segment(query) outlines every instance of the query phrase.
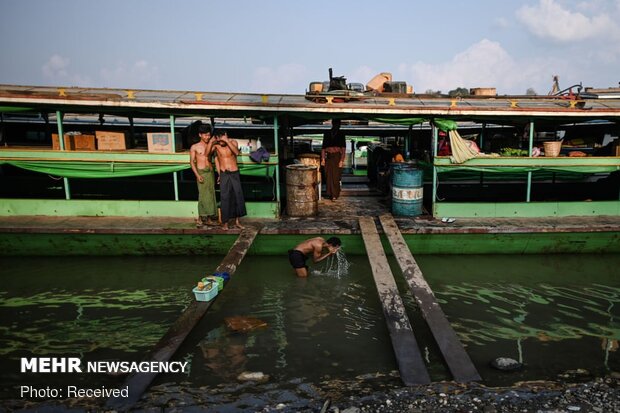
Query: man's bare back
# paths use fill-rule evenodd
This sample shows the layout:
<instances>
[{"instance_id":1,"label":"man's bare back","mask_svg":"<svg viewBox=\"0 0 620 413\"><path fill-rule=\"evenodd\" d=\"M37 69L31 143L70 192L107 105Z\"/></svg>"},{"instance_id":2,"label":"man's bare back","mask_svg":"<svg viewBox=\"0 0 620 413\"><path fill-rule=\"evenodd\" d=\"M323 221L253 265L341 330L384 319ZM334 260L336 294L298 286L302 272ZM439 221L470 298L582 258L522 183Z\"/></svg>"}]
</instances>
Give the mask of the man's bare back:
<instances>
[{"instance_id":1,"label":"man's bare back","mask_svg":"<svg viewBox=\"0 0 620 413\"><path fill-rule=\"evenodd\" d=\"M316 250L320 256L321 251L322 252L325 242L324 238L320 237L316 237L304 241L295 247L294 249L299 251L303 253L304 255L309 256L313 256Z\"/></svg>"},{"instance_id":2,"label":"man's bare back","mask_svg":"<svg viewBox=\"0 0 620 413\"><path fill-rule=\"evenodd\" d=\"M323 237L316 237L304 241L298 245L292 250L289 251L289 259L298 277L304 278L308 276L307 266L305 265L305 261L310 255L312 258L314 263L317 263L334 254L337 253L340 248L341 242L338 238L333 237L326 241ZM327 252L323 254L323 253L326 248ZM300 257L300 253L304 255Z\"/></svg>"}]
</instances>

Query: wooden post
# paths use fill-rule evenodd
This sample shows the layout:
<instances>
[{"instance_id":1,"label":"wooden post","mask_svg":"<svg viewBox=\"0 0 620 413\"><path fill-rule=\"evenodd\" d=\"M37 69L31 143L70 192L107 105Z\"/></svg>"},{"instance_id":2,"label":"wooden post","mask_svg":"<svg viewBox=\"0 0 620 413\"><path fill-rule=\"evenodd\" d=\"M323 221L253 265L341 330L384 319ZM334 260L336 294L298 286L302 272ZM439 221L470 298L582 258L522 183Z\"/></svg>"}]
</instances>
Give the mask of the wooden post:
<instances>
[{"instance_id":1,"label":"wooden post","mask_svg":"<svg viewBox=\"0 0 620 413\"><path fill-rule=\"evenodd\" d=\"M534 130L534 123L532 120L529 125L529 136L528 153L528 157L532 157L533 144ZM530 202L531 200L532 173L532 171L528 171L527 178L527 185L526 202Z\"/></svg>"},{"instance_id":2,"label":"wooden post","mask_svg":"<svg viewBox=\"0 0 620 413\"><path fill-rule=\"evenodd\" d=\"M164 362L170 360L176 351L198 322L207 312L214 300L205 302L193 301L189 306L179 317L151 351L147 361ZM138 401L154 379L158 373L135 373L129 376L121 388L128 387L130 396L126 398L118 397L110 397L105 404L108 409L126 410ZM261 227L247 226L241 233L221 263L217 268L215 272L227 272L232 276L241 262L259 231Z\"/></svg>"},{"instance_id":3,"label":"wooden post","mask_svg":"<svg viewBox=\"0 0 620 413\"><path fill-rule=\"evenodd\" d=\"M56 111L56 115L57 125L59 140L59 147L62 152L66 150L64 143L63 120L64 114L60 111ZM67 177L63 177L64 188L65 192L65 199L71 199L70 190L70 186L69 181Z\"/></svg>"},{"instance_id":4,"label":"wooden post","mask_svg":"<svg viewBox=\"0 0 620 413\"><path fill-rule=\"evenodd\" d=\"M176 152L175 128L175 116L170 114L170 131L172 138L171 137L172 147L172 153ZM174 195L175 201L179 201L178 175L178 172L173 172L173 183Z\"/></svg>"},{"instance_id":5,"label":"wooden post","mask_svg":"<svg viewBox=\"0 0 620 413\"><path fill-rule=\"evenodd\" d=\"M464 348L436 300L430 287L424 278L422 272L407 245L391 214L385 214L379 217L384 231L387 236L400 267L407 282L424 317L427 322L432 333L455 380L461 382L479 381L481 378Z\"/></svg>"},{"instance_id":6,"label":"wooden post","mask_svg":"<svg viewBox=\"0 0 620 413\"><path fill-rule=\"evenodd\" d=\"M430 378L422 357L409 320L406 314L405 309L380 240L373 217L359 217L359 223L365 246L371 266L374 279L381 303L401 376L404 384L409 386L430 383Z\"/></svg>"}]
</instances>

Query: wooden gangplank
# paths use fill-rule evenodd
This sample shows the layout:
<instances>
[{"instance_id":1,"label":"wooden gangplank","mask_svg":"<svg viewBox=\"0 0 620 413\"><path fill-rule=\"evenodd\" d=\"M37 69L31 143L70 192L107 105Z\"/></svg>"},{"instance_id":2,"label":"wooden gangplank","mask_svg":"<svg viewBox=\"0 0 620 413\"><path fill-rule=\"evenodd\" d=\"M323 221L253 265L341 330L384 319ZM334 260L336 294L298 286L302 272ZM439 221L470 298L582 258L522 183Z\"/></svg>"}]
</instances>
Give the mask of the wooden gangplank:
<instances>
[{"instance_id":1,"label":"wooden gangplank","mask_svg":"<svg viewBox=\"0 0 620 413\"><path fill-rule=\"evenodd\" d=\"M162 362L169 361L182 343L199 321L206 313L215 300L205 302L193 301L172 325L168 331L158 342L146 360ZM135 373L129 376L121 388L128 387L129 397L109 398L106 402L106 408L111 409L123 410L128 409L138 401L154 379L158 373ZM215 272L227 272L232 276L246 254L256 236L260 230L260 226L247 226L240 234L226 256L217 268Z\"/></svg>"},{"instance_id":2,"label":"wooden gangplank","mask_svg":"<svg viewBox=\"0 0 620 413\"><path fill-rule=\"evenodd\" d=\"M387 236L402 272L429 327L455 380L459 382L468 382L481 380L480 376L456 334L436 300L430 287L424 278L421 270L411 252L407 246L401 233L391 214L384 214L379 217L384 232Z\"/></svg>"},{"instance_id":3,"label":"wooden gangplank","mask_svg":"<svg viewBox=\"0 0 620 413\"><path fill-rule=\"evenodd\" d=\"M375 225L374 219L368 216L359 218L359 223L365 246L372 270L373 276L382 306L397 362L401 378L405 385L409 386L430 383L430 378L422 357L409 320L406 314L405 309L396 284L392 274Z\"/></svg>"}]
</instances>

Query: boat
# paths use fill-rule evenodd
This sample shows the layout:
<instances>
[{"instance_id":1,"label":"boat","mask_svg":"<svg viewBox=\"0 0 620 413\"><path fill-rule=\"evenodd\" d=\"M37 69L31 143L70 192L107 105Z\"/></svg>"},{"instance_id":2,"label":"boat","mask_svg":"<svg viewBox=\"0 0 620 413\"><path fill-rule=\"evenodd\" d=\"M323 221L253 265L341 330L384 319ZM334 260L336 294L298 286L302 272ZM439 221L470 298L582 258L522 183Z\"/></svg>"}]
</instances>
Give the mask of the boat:
<instances>
[{"instance_id":1,"label":"boat","mask_svg":"<svg viewBox=\"0 0 620 413\"><path fill-rule=\"evenodd\" d=\"M290 144L294 136L310 133L321 134L328 129L328 120L335 117L352 120L344 129L350 138L373 137L401 145L404 152L427 170L426 210L433 217L579 216L620 215L618 196L582 196L578 190L574 199L545 198L536 188L539 182L556 184L563 173L588 178L578 185L593 189L601 179L613 183L620 165L616 124L620 118L620 101L602 98L565 100L554 97L502 96L476 96L455 98L418 96L401 98L375 96L362 102L355 101L318 103L308 101L304 95L239 94L210 92L102 89L0 85L3 134L0 156L2 169L4 216L49 214L58 215L114 216L118 215L192 217L195 213L194 182L186 173L189 168L187 146L164 153L155 153L146 148L146 133L153 132L176 134L198 119L213 122L215 126L231 129L248 149L259 138L270 153L270 161L258 164L250 160L247 151L240 156L241 173L246 176L249 216L260 218L277 218L283 215L283 170L293 155ZM535 157L531 156L478 158L455 164L447 157L437 156L437 146L442 123L451 122L463 132L475 134L479 147L484 149L514 138L524 152L564 133L562 155L573 149L586 153L585 157ZM477 175L480 183L514 181L515 173L525 176L517 186L520 193L494 196L490 201L463 193L452 200L440 200L436 192L462 174ZM130 134L129 147L119 150L73 150L67 148L52 149L52 134L63 135L67 132L90 133L99 130ZM125 187L125 193L114 192ZM361 120L369 124L354 124Z\"/></svg>"}]
</instances>

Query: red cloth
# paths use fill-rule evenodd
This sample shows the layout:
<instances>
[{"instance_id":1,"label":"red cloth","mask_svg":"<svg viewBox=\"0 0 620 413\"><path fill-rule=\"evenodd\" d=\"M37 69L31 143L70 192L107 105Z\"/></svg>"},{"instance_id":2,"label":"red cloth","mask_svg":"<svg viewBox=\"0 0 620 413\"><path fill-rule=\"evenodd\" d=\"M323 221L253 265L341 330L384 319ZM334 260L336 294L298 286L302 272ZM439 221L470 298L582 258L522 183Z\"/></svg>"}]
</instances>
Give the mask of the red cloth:
<instances>
[{"instance_id":1,"label":"red cloth","mask_svg":"<svg viewBox=\"0 0 620 413\"><path fill-rule=\"evenodd\" d=\"M438 156L450 156L451 154L451 150L449 141L446 139L444 139L439 142L438 152Z\"/></svg>"}]
</instances>

